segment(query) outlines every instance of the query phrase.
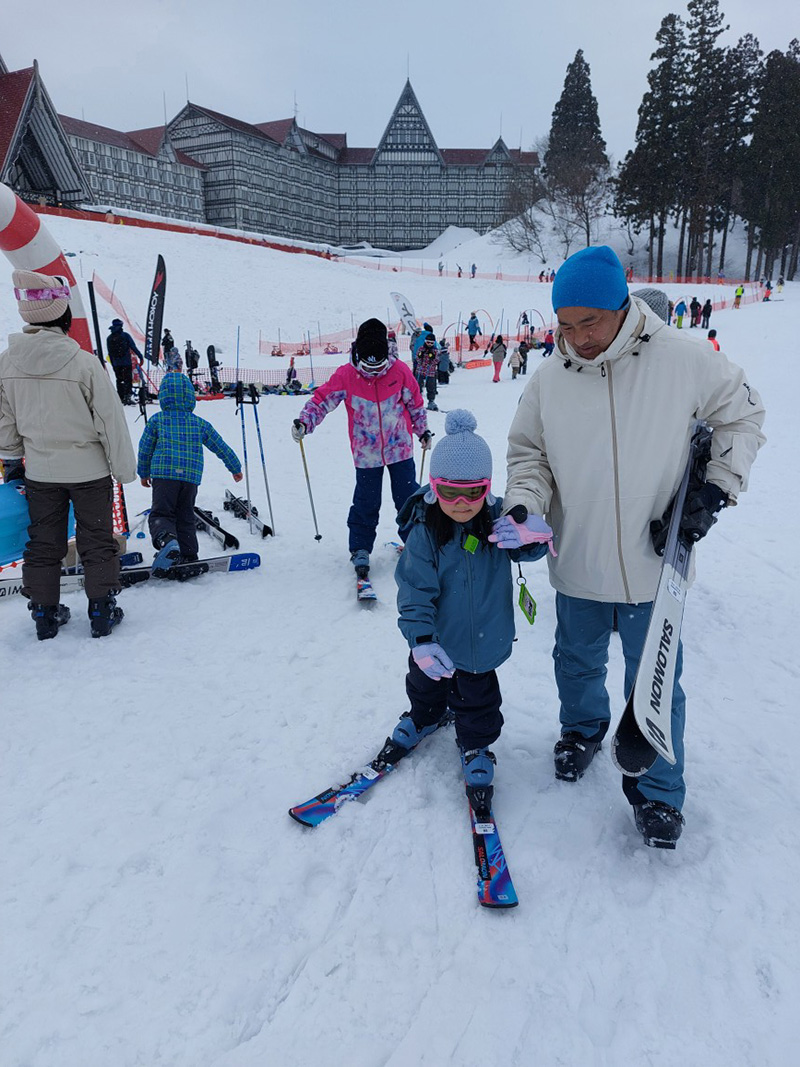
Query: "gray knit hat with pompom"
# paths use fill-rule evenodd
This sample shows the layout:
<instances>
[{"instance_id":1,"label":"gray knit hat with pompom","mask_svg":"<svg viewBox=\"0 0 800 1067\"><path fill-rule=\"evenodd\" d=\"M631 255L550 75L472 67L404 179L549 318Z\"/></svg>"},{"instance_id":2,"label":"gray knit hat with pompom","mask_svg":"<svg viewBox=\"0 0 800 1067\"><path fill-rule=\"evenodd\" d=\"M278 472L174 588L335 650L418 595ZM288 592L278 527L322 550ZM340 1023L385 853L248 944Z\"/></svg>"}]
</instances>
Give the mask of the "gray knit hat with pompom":
<instances>
[{"instance_id":1,"label":"gray knit hat with pompom","mask_svg":"<svg viewBox=\"0 0 800 1067\"><path fill-rule=\"evenodd\" d=\"M430 462L430 476L447 480L469 482L492 477L492 454L484 439L475 433L477 421L473 413L465 409L454 409L447 414L445 424L445 436L433 449ZM424 498L430 504L435 498L431 492Z\"/></svg>"}]
</instances>

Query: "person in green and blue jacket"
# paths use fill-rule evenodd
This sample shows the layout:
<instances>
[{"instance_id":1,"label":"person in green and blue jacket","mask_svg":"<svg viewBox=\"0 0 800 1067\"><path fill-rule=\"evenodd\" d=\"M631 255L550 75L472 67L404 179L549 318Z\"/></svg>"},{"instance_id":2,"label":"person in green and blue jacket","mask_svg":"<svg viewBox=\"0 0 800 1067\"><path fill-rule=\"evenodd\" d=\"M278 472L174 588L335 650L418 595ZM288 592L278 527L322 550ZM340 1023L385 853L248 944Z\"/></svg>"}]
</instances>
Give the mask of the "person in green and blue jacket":
<instances>
[{"instance_id":1,"label":"person in green and blue jacket","mask_svg":"<svg viewBox=\"0 0 800 1067\"><path fill-rule=\"evenodd\" d=\"M167 373L159 390L160 411L148 421L140 441L138 455L138 473L143 486L153 489L152 505L149 516L149 528L153 544L158 553L153 563L154 572L165 571L176 562L189 562L197 559L198 553L194 508L198 487L202 479L204 446L219 457L238 483L243 477L239 459L210 423L193 413L196 402L195 392L188 378L180 373Z\"/></svg>"}]
</instances>

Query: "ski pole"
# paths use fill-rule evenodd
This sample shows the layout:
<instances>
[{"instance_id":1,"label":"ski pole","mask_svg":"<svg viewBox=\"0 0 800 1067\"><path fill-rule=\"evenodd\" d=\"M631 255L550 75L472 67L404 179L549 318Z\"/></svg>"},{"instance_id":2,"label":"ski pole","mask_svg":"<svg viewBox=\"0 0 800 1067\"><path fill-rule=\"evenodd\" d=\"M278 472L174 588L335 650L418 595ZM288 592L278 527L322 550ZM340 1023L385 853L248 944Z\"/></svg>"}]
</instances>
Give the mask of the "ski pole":
<instances>
[{"instance_id":1,"label":"ski pole","mask_svg":"<svg viewBox=\"0 0 800 1067\"><path fill-rule=\"evenodd\" d=\"M243 463L244 469L249 530L251 534L253 533L252 510L252 505L250 491L248 458L247 449L243 394L243 383L237 380L236 389L236 402L241 418L242 443L243 451Z\"/></svg>"},{"instance_id":2,"label":"ski pole","mask_svg":"<svg viewBox=\"0 0 800 1067\"><path fill-rule=\"evenodd\" d=\"M243 463L244 467L249 531L253 535L252 508L252 501L250 493L249 472L246 438L246 432L243 401L243 384L239 379L240 332L241 327L237 326L236 374L237 378L235 398L237 407L240 411L243 449Z\"/></svg>"},{"instance_id":3,"label":"ski pole","mask_svg":"<svg viewBox=\"0 0 800 1067\"><path fill-rule=\"evenodd\" d=\"M321 540L321 535L319 531L312 493L305 454L303 441L301 437L299 443L304 470L312 513L314 523L316 532L315 537L317 541Z\"/></svg>"},{"instance_id":4,"label":"ski pole","mask_svg":"<svg viewBox=\"0 0 800 1067\"><path fill-rule=\"evenodd\" d=\"M270 517L270 524L274 536L275 528L266 468L264 451L257 407L259 400L258 392L255 384L251 383L249 387L253 409L259 447L267 500Z\"/></svg>"},{"instance_id":5,"label":"ski pole","mask_svg":"<svg viewBox=\"0 0 800 1067\"><path fill-rule=\"evenodd\" d=\"M425 461L427 449L423 449L422 453L419 479L421 485L424 484L424 473Z\"/></svg>"}]
</instances>

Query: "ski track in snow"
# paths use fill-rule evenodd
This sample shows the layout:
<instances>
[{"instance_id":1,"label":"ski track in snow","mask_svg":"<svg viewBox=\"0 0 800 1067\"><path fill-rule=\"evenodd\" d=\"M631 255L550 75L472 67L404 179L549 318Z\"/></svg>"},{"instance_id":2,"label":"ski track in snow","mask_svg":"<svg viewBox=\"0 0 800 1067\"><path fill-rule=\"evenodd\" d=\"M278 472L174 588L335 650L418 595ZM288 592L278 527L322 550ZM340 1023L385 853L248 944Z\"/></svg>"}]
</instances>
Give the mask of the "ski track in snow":
<instances>
[{"instance_id":1,"label":"ski track in snow","mask_svg":"<svg viewBox=\"0 0 800 1067\"><path fill-rule=\"evenodd\" d=\"M452 729L434 735L369 794L314 831L290 820L288 807L345 778L375 754L405 706L406 647L395 625L391 505L387 488L371 574L380 600L371 612L356 604L344 526L354 482L342 410L331 414L305 445L322 540L316 544L299 452L288 432L304 398L264 398L260 411L278 537L261 541L221 506L230 477L210 453L198 501L262 558L261 569L178 585L150 583L122 594L126 620L110 640L90 641L82 595L67 597L74 617L54 642L37 643L23 601L0 604L0 638L5 656L2 744L3 966L6 992L0 1008L2 1067L254 1067L321 1062L351 1067L484 1066L778 1067L794 1060L798 994L796 704L798 662L792 639L798 592L794 556L798 370L794 354L800 285L789 285L783 302L714 315L725 352L743 364L768 405L767 442L753 469L751 489L698 546L698 576L686 610L687 826L674 854L643 847L606 748L579 785L556 782L551 769L558 710L552 674L553 601L544 564L524 567L540 612L532 628L518 615L518 644L500 673L506 725L498 745L495 812L521 906L498 914L478 908L468 814ZM97 250L95 267L131 307L143 307L157 249L164 252L170 276L165 323L200 348L242 326L245 365L271 366L251 354L257 330L282 319L322 318L322 331L384 310L390 289L401 288L424 315L444 303L445 323L468 310L463 282L373 272L203 239L47 219L63 246ZM495 487L502 491L506 434L524 379L492 386L490 369L456 372L441 397L444 408L471 407L495 457ZM484 307L542 302L543 288L482 283L467 298ZM197 406L241 455L241 429L231 400ZM225 285L234 270L258 270L265 298L261 312ZM252 421L247 417L252 496L266 513ZM608 683L616 713L622 710L622 655L613 641ZM132 516L150 502L138 483L126 491ZM0 325L17 329L7 290ZM217 554L218 545L200 534L204 553ZM430 425L441 437L445 421L434 413ZM135 442L143 426L128 409Z\"/></svg>"}]
</instances>

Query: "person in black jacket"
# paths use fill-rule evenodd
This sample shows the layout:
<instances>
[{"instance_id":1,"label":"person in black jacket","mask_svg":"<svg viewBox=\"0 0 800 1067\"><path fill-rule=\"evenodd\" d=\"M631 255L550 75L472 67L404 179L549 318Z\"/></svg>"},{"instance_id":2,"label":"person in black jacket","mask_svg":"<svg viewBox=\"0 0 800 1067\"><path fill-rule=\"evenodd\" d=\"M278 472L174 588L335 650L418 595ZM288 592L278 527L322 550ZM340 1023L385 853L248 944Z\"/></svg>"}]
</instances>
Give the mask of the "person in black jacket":
<instances>
[{"instance_id":1,"label":"person in black jacket","mask_svg":"<svg viewBox=\"0 0 800 1067\"><path fill-rule=\"evenodd\" d=\"M111 325L107 343L108 356L115 374L118 394L123 404L130 406L133 402L132 396L133 382L133 359L138 357L138 362L141 367L143 360L142 355L129 334L123 330L123 322L119 319L114 319Z\"/></svg>"}]
</instances>

